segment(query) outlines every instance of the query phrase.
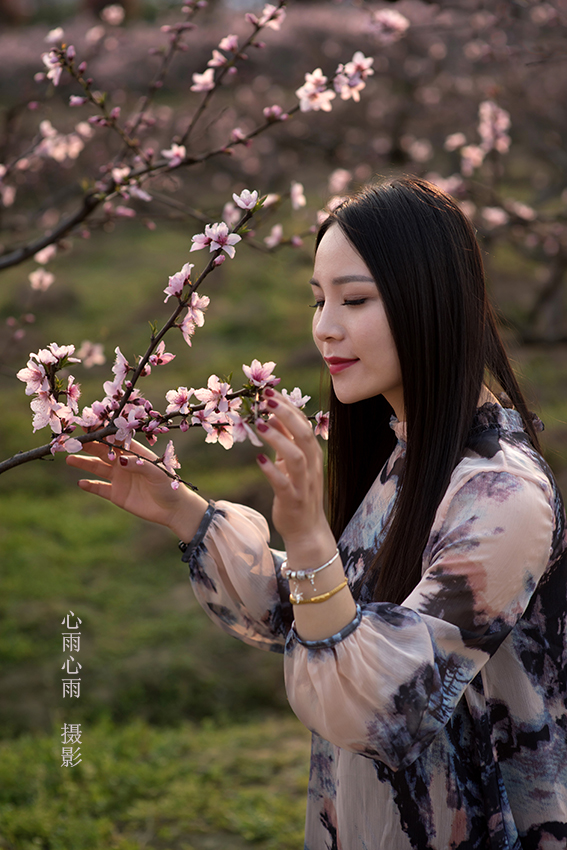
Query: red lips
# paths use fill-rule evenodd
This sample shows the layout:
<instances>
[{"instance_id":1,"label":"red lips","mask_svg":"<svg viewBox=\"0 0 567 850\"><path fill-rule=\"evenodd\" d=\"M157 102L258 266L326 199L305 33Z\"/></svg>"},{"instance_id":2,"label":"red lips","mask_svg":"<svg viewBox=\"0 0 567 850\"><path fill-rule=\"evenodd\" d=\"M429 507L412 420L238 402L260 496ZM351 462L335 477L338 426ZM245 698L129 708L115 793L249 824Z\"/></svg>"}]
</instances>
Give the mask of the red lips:
<instances>
[{"instance_id":1,"label":"red lips","mask_svg":"<svg viewBox=\"0 0 567 850\"><path fill-rule=\"evenodd\" d=\"M351 366L358 361L358 358L349 358L351 359L336 357L325 357L324 359L328 366L331 375L337 374Z\"/></svg>"}]
</instances>

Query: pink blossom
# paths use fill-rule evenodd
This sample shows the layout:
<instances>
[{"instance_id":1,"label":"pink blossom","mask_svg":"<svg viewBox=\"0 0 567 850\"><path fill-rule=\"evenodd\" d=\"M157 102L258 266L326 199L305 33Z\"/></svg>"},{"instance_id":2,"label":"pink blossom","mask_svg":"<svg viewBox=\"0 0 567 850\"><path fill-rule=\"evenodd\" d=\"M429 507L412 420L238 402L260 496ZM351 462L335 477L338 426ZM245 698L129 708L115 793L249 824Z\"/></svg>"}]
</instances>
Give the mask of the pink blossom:
<instances>
[{"instance_id":1,"label":"pink blossom","mask_svg":"<svg viewBox=\"0 0 567 850\"><path fill-rule=\"evenodd\" d=\"M52 260L55 256L57 252L57 249L55 245L52 244L47 246L39 251L34 255L34 260L41 264L45 264Z\"/></svg>"},{"instance_id":2,"label":"pink blossom","mask_svg":"<svg viewBox=\"0 0 567 850\"><path fill-rule=\"evenodd\" d=\"M258 200L258 192L255 190L251 192L247 189L245 189L238 195L233 193L232 197L236 205L242 209L249 210L253 210Z\"/></svg>"},{"instance_id":3,"label":"pink blossom","mask_svg":"<svg viewBox=\"0 0 567 850\"><path fill-rule=\"evenodd\" d=\"M35 271L29 274L28 278L31 284L31 289L39 291L46 291L51 286L55 279L55 276L51 273L42 268L37 268Z\"/></svg>"},{"instance_id":4,"label":"pink blossom","mask_svg":"<svg viewBox=\"0 0 567 850\"><path fill-rule=\"evenodd\" d=\"M158 345L156 350L149 358L149 362L152 366L165 365L170 362L174 359L176 355L169 353L165 352L165 341L162 340Z\"/></svg>"},{"instance_id":5,"label":"pink blossom","mask_svg":"<svg viewBox=\"0 0 567 850\"><path fill-rule=\"evenodd\" d=\"M45 42L49 44L53 44L62 43L64 36L64 30L60 27L56 27L48 32L44 39Z\"/></svg>"},{"instance_id":6,"label":"pink blossom","mask_svg":"<svg viewBox=\"0 0 567 850\"><path fill-rule=\"evenodd\" d=\"M124 182L130 173L131 168L127 166L125 167L121 167L113 168L111 172L113 180L116 184L120 184Z\"/></svg>"},{"instance_id":7,"label":"pink blossom","mask_svg":"<svg viewBox=\"0 0 567 850\"><path fill-rule=\"evenodd\" d=\"M161 462L166 470L171 474L176 475L175 470L180 468L181 466L177 458L174 447L173 441L169 440L164 453L161 459Z\"/></svg>"},{"instance_id":8,"label":"pink blossom","mask_svg":"<svg viewBox=\"0 0 567 850\"><path fill-rule=\"evenodd\" d=\"M228 226L225 222L222 222L206 225L204 234L199 234L192 237L193 244L190 251L199 250L208 246L211 252L220 249L224 250L229 257L233 258L235 254L235 250L234 245L241 241L241 236L229 232Z\"/></svg>"},{"instance_id":9,"label":"pink blossom","mask_svg":"<svg viewBox=\"0 0 567 850\"><path fill-rule=\"evenodd\" d=\"M170 276L168 286L163 290L166 294L166 299L163 300L165 304L172 295L180 297L184 286L190 284L190 274L195 264L185 263L181 270L172 276Z\"/></svg>"},{"instance_id":10,"label":"pink blossom","mask_svg":"<svg viewBox=\"0 0 567 850\"><path fill-rule=\"evenodd\" d=\"M320 436L325 440L328 440L329 434L329 413L323 413L323 411L319 411L315 416L316 424L314 430L314 434Z\"/></svg>"},{"instance_id":11,"label":"pink blossom","mask_svg":"<svg viewBox=\"0 0 567 850\"><path fill-rule=\"evenodd\" d=\"M312 74L306 73L304 85L294 92L300 101L300 109L302 112L323 110L322 111L330 112L332 108L330 101L336 97L335 92L327 88L327 77L323 75L322 70L318 67Z\"/></svg>"},{"instance_id":12,"label":"pink blossom","mask_svg":"<svg viewBox=\"0 0 567 850\"><path fill-rule=\"evenodd\" d=\"M485 153L482 147L474 145L467 145L460 149L461 159L461 170L463 175L467 176L471 176L476 168L480 167L484 161Z\"/></svg>"},{"instance_id":13,"label":"pink blossom","mask_svg":"<svg viewBox=\"0 0 567 850\"><path fill-rule=\"evenodd\" d=\"M484 207L481 211L482 216L485 221L486 225L490 228L501 226L505 224L509 221L509 216L501 207Z\"/></svg>"},{"instance_id":14,"label":"pink blossom","mask_svg":"<svg viewBox=\"0 0 567 850\"><path fill-rule=\"evenodd\" d=\"M260 388L275 386L282 380L272 375L273 370L276 364L275 362L271 361L262 364L259 360L254 359L250 366L243 364L242 368L245 375L251 383Z\"/></svg>"},{"instance_id":15,"label":"pink blossom","mask_svg":"<svg viewBox=\"0 0 567 850\"><path fill-rule=\"evenodd\" d=\"M171 147L170 149L162 150L161 153L165 159L169 160L169 167L172 168L180 164L186 158L186 150L185 146L172 143Z\"/></svg>"},{"instance_id":16,"label":"pink blossom","mask_svg":"<svg viewBox=\"0 0 567 850\"><path fill-rule=\"evenodd\" d=\"M136 216L136 211L131 208L122 205L118 205L114 210L115 215L119 217L132 218Z\"/></svg>"},{"instance_id":17,"label":"pink blossom","mask_svg":"<svg viewBox=\"0 0 567 850\"><path fill-rule=\"evenodd\" d=\"M138 184L132 181L127 188L123 193L126 197L130 196L146 202L152 201L152 196L147 192L141 188Z\"/></svg>"},{"instance_id":18,"label":"pink blossom","mask_svg":"<svg viewBox=\"0 0 567 850\"><path fill-rule=\"evenodd\" d=\"M238 49L238 36L233 34L229 34L222 39L219 43L218 47L222 50L235 53Z\"/></svg>"},{"instance_id":19,"label":"pink blossom","mask_svg":"<svg viewBox=\"0 0 567 850\"><path fill-rule=\"evenodd\" d=\"M80 96L71 95L69 99L69 107L79 107L83 105L88 102L88 98Z\"/></svg>"},{"instance_id":20,"label":"pink blossom","mask_svg":"<svg viewBox=\"0 0 567 850\"><path fill-rule=\"evenodd\" d=\"M297 210L302 207L306 206L306 199L304 193L304 188L302 184L293 180L291 184L290 195L291 202L293 210Z\"/></svg>"},{"instance_id":21,"label":"pink blossom","mask_svg":"<svg viewBox=\"0 0 567 850\"><path fill-rule=\"evenodd\" d=\"M203 74L195 73L192 74L193 84L190 88L191 91L198 92L205 92L213 89L215 85L214 80L214 68L208 68Z\"/></svg>"},{"instance_id":22,"label":"pink blossom","mask_svg":"<svg viewBox=\"0 0 567 850\"><path fill-rule=\"evenodd\" d=\"M245 146L249 146L250 142L247 138L246 134L239 126L231 130L230 137L231 142L241 142L245 144Z\"/></svg>"},{"instance_id":23,"label":"pink blossom","mask_svg":"<svg viewBox=\"0 0 567 850\"><path fill-rule=\"evenodd\" d=\"M273 248L280 244L282 240L283 236L283 226L279 223L274 225L271 229L269 236L264 238L264 242L269 248Z\"/></svg>"},{"instance_id":24,"label":"pink blossom","mask_svg":"<svg viewBox=\"0 0 567 850\"><path fill-rule=\"evenodd\" d=\"M194 388L189 389L186 387L178 387L177 390L171 390L166 393L166 398L169 403L165 412L167 416L173 413L180 413L187 416L191 411L190 410L189 400L194 393Z\"/></svg>"},{"instance_id":25,"label":"pink blossom","mask_svg":"<svg viewBox=\"0 0 567 850\"><path fill-rule=\"evenodd\" d=\"M48 389L45 367L31 358L35 355L31 355L26 367L18 371L16 375L19 380L26 383L25 395L31 395L41 390L46 392Z\"/></svg>"},{"instance_id":26,"label":"pink blossom","mask_svg":"<svg viewBox=\"0 0 567 850\"><path fill-rule=\"evenodd\" d=\"M296 386L290 394L286 389L282 389L282 395L286 398L293 404L300 409L304 407L311 398L311 396L307 395L303 396L300 388Z\"/></svg>"},{"instance_id":27,"label":"pink blossom","mask_svg":"<svg viewBox=\"0 0 567 850\"><path fill-rule=\"evenodd\" d=\"M227 450L231 448L234 442L233 431L233 424L228 419L227 414L223 413L220 414L214 413L209 414L207 426L203 423L203 426L207 432L206 443L214 443L218 442Z\"/></svg>"},{"instance_id":28,"label":"pink blossom","mask_svg":"<svg viewBox=\"0 0 567 850\"><path fill-rule=\"evenodd\" d=\"M90 368L95 365L102 365L106 362L106 358L104 355L104 350L102 345L98 343L93 343L89 340L84 340L81 344L79 351L77 353L85 368Z\"/></svg>"},{"instance_id":29,"label":"pink blossom","mask_svg":"<svg viewBox=\"0 0 567 850\"><path fill-rule=\"evenodd\" d=\"M230 408L230 403L226 396L231 390L230 384L226 382L221 382L217 375L211 375L208 380L207 388L201 388L194 391L195 396L198 400L206 405L205 410L207 414L214 410L225 414Z\"/></svg>"},{"instance_id":30,"label":"pink blossom","mask_svg":"<svg viewBox=\"0 0 567 850\"><path fill-rule=\"evenodd\" d=\"M0 198L4 207L9 207L13 205L15 198L17 189L13 186L7 185L0 185Z\"/></svg>"},{"instance_id":31,"label":"pink blossom","mask_svg":"<svg viewBox=\"0 0 567 850\"><path fill-rule=\"evenodd\" d=\"M378 40L382 46L387 46L397 41L403 37L410 25L410 21L398 11L391 9L382 9L372 14L372 26Z\"/></svg>"},{"instance_id":32,"label":"pink blossom","mask_svg":"<svg viewBox=\"0 0 567 850\"><path fill-rule=\"evenodd\" d=\"M328 190L331 195L343 193L352 179L352 173L344 168L339 168L331 173L328 183Z\"/></svg>"},{"instance_id":33,"label":"pink blossom","mask_svg":"<svg viewBox=\"0 0 567 850\"><path fill-rule=\"evenodd\" d=\"M48 70L46 75L47 79L51 79L54 86L57 86L60 80L61 74L63 69L62 68L58 54L53 50L41 55L41 58L45 66Z\"/></svg>"},{"instance_id":34,"label":"pink blossom","mask_svg":"<svg viewBox=\"0 0 567 850\"><path fill-rule=\"evenodd\" d=\"M200 250L210 246L211 242L211 238L205 234L198 234L191 237L193 244L190 251Z\"/></svg>"},{"instance_id":35,"label":"pink blossom","mask_svg":"<svg viewBox=\"0 0 567 850\"><path fill-rule=\"evenodd\" d=\"M118 429L115 435L116 440L123 443L125 449L129 448L135 432L141 428L141 420L145 415L144 411L139 408L131 408L128 413L127 418L123 415L116 418L114 422Z\"/></svg>"},{"instance_id":36,"label":"pink blossom","mask_svg":"<svg viewBox=\"0 0 567 850\"><path fill-rule=\"evenodd\" d=\"M209 418L212 414L213 418L216 415L213 410L212 412L204 410L206 409L202 409L194 412L191 419L191 425L197 425L203 427L207 434L211 434L213 430L212 425L209 421Z\"/></svg>"},{"instance_id":37,"label":"pink blossom","mask_svg":"<svg viewBox=\"0 0 567 850\"><path fill-rule=\"evenodd\" d=\"M337 69L334 84L335 90L340 93L341 99L346 100L351 98L356 102L360 102L360 91L365 88L367 76L375 74L371 66L375 60L372 58L365 57L361 51L357 51L350 62L345 65L340 64Z\"/></svg>"},{"instance_id":38,"label":"pink blossom","mask_svg":"<svg viewBox=\"0 0 567 850\"><path fill-rule=\"evenodd\" d=\"M226 258L224 254L221 254L214 259L213 263L214 267L222 265L225 261Z\"/></svg>"},{"instance_id":39,"label":"pink blossom","mask_svg":"<svg viewBox=\"0 0 567 850\"><path fill-rule=\"evenodd\" d=\"M81 395L80 385L75 384L75 378L69 375L66 393L67 404L75 414L78 413L78 401Z\"/></svg>"},{"instance_id":40,"label":"pink blossom","mask_svg":"<svg viewBox=\"0 0 567 850\"><path fill-rule=\"evenodd\" d=\"M266 4L258 21L258 26L265 26L277 31L280 30L282 24L286 16L286 12L284 8L278 8L277 6L270 4Z\"/></svg>"},{"instance_id":41,"label":"pink blossom","mask_svg":"<svg viewBox=\"0 0 567 850\"><path fill-rule=\"evenodd\" d=\"M115 349L116 356L112 371L116 377L116 382L121 384L127 375L130 368L128 362L120 350L118 346Z\"/></svg>"},{"instance_id":42,"label":"pink blossom","mask_svg":"<svg viewBox=\"0 0 567 850\"><path fill-rule=\"evenodd\" d=\"M287 120L289 116L279 105L276 104L269 107L265 107L263 110L263 114L266 119L273 122L278 121L283 121Z\"/></svg>"},{"instance_id":43,"label":"pink blossom","mask_svg":"<svg viewBox=\"0 0 567 850\"><path fill-rule=\"evenodd\" d=\"M32 421L33 432L39 430L48 425L51 425L51 430L55 433L61 433L61 423L56 414L63 406L57 402L49 390L40 390L35 398L31 401L30 406L34 414Z\"/></svg>"},{"instance_id":44,"label":"pink blossom","mask_svg":"<svg viewBox=\"0 0 567 850\"><path fill-rule=\"evenodd\" d=\"M232 425L232 437L234 442L244 442L247 438L254 446L261 447L262 443L253 430L241 417L238 413L230 411L226 416Z\"/></svg>"},{"instance_id":45,"label":"pink blossom","mask_svg":"<svg viewBox=\"0 0 567 850\"><path fill-rule=\"evenodd\" d=\"M227 64L227 60L225 56L217 50L213 48L212 57L207 63L210 68L221 67Z\"/></svg>"},{"instance_id":46,"label":"pink blossom","mask_svg":"<svg viewBox=\"0 0 567 850\"><path fill-rule=\"evenodd\" d=\"M48 345L48 350L42 349L38 352L37 356L41 363L59 362L61 365L65 360L65 363L76 363L81 362L79 358L72 357L75 351L75 345L68 345L60 346L54 342ZM49 354L53 359L46 359Z\"/></svg>"},{"instance_id":47,"label":"pink blossom","mask_svg":"<svg viewBox=\"0 0 567 850\"><path fill-rule=\"evenodd\" d=\"M182 333L184 339L187 344L191 347L192 343L191 338L195 331L196 327L195 323L190 315L186 315L180 325L178 325Z\"/></svg>"},{"instance_id":48,"label":"pink blossom","mask_svg":"<svg viewBox=\"0 0 567 850\"><path fill-rule=\"evenodd\" d=\"M450 135L445 139L444 146L445 150L449 151L453 151L465 145L466 143L466 136L462 132L458 132Z\"/></svg>"},{"instance_id":49,"label":"pink blossom","mask_svg":"<svg viewBox=\"0 0 567 850\"><path fill-rule=\"evenodd\" d=\"M508 152L511 141L511 139L507 131L510 127L511 122L509 113L498 106L495 102L489 100L481 103L479 107L479 121L478 130L482 140L481 146L484 151L488 152L494 149L503 154Z\"/></svg>"},{"instance_id":50,"label":"pink blossom","mask_svg":"<svg viewBox=\"0 0 567 850\"><path fill-rule=\"evenodd\" d=\"M59 451L65 451L71 453L80 452L83 448L83 444L77 439L63 434L61 434L53 440L51 444L50 452L54 454Z\"/></svg>"},{"instance_id":51,"label":"pink blossom","mask_svg":"<svg viewBox=\"0 0 567 850\"><path fill-rule=\"evenodd\" d=\"M104 7L100 13L101 19L111 26L118 26L123 22L125 15L125 11L122 5L118 4L112 4Z\"/></svg>"},{"instance_id":52,"label":"pink blossom","mask_svg":"<svg viewBox=\"0 0 567 850\"><path fill-rule=\"evenodd\" d=\"M98 415L93 409L94 405L91 407L84 407L81 413L81 417L76 419L76 423L82 427L88 429L93 429L99 427L103 424L104 418Z\"/></svg>"},{"instance_id":53,"label":"pink blossom","mask_svg":"<svg viewBox=\"0 0 567 850\"><path fill-rule=\"evenodd\" d=\"M210 303L210 299L207 295L200 296L194 291L188 304L188 315L198 328L204 326L204 313Z\"/></svg>"},{"instance_id":54,"label":"pink blossom","mask_svg":"<svg viewBox=\"0 0 567 850\"><path fill-rule=\"evenodd\" d=\"M515 215L527 221L533 221L536 217L536 212L529 206L523 203L510 199L505 202L506 207Z\"/></svg>"},{"instance_id":55,"label":"pink blossom","mask_svg":"<svg viewBox=\"0 0 567 850\"><path fill-rule=\"evenodd\" d=\"M225 222L230 226L228 227L233 227L240 219L241 214L238 209L231 200L224 205L222 213L222 217ZM223 258L224 260L224 255L221 255Z\"/></svg>"}]
</instances>

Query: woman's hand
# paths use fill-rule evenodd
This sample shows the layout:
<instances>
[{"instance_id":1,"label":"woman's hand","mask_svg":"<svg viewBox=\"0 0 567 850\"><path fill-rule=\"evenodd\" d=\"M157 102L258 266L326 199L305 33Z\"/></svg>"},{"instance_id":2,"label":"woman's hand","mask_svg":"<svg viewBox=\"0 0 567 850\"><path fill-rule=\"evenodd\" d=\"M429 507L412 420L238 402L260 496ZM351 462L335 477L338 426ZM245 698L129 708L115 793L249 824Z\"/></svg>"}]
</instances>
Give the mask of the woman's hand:
<instances>
[{"instance_id":1,"label":"woman's hand","mask_svg":"<svg viewBox=\"0 0 567 850\"><path fill-rule=\"evenodd\" d=\"M168 527L184 541L189 542L196 532L208 504L204 499L182 484L174 491L171 486L171 479L161 470L150 462L137 463L137 457L117 447L114 448L115 460L108 460L109 447L101 443L94 442L85 444L84 453L67 456L67 464L104 480L80 479L78 485L82 489L106 499L135 515ZM148 460L157 460L157 456L142 444L132 441L131 448L136 454Z\"/></svg>"},{"instance_id":2,"label":"woman's hand","mask_svg":"<svg viewBox=\"0 0 567 850\"><path fill-rule=\"evenodd\" d=\"M301 560L311 551L314 558L322 557L321 564L326 560L325 553L333 554L336 544L325 515L324 504L323 454L309 421L301 411L279 393L268 388L265 392L272 415L267 423L258 423L257 427L263 441L277 451L274 463L261 454L257 460L274 490L273 523L285 541L288 557L305 552Z\"/></svg>"}]
</instances>

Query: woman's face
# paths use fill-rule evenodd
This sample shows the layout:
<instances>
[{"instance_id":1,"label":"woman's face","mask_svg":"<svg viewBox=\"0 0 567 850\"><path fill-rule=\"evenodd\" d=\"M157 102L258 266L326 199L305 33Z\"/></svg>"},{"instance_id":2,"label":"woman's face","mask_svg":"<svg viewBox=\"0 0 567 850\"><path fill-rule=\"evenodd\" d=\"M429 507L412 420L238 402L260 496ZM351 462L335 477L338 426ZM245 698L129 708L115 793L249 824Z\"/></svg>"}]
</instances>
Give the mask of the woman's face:
<instances>
[{"instance_id":1,"label":"woman's face","mask_svg":"<svg viewBox=\"0 0 567 850\"><path fill-rule=\"evenodd\" d=\"M370 272L338 225L332 225L323 236L316 253L312 285L316 306L313 322L313 334L314 340L330 371L335 393L340 402L348 404L382 394L393 408L398 419L404 420L403 392L399 360L380 293Z\"/></svg>"}]
</instances>

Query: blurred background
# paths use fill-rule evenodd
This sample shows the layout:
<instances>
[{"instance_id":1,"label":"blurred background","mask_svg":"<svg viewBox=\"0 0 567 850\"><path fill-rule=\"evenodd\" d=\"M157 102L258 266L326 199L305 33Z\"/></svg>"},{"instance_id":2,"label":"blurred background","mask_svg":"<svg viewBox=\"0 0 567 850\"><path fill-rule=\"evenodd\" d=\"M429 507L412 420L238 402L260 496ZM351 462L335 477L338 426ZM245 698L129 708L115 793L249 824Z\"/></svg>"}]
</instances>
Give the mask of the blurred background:
<instances>
[{"instance_id":1,"label":"blurred background","mask_svg":"<svg viewBox=\"0 0 567 850\"><path fill-rule=\"evenodd\" d=\"M508 348L532 407L545 422L544 451L564 490L567 485L567 319L564 294L567 259L567 74L567 0L433 3L404 0L394 3L294 2L280 30L263 30L264 49L250 47L235 76L226 79L193 136L191 151L198 155L225 144L236 126L246 133L261 123L264 106L293 107L305 73L320 67L329 77L358 50L375 60L359 103L335 98L332 111L298 113L227 154L158 176L148 187L152 200L129 199L127 215L103 209L62 238L50 263L1 261L69 216L121 151L117 135L87 123L94 107L68 108L69 97L82 92L66 74L58 87L36 79L50 28L62 27L99 91L126 116L136 109L155 76L181 3L130 0L113 12L100 0L0 0L0 163L12 167L0 175L0 443L1 459L48 441L44 431L32 436L29 400L15 375L32 352L54 341L97 352L74 369L85 405L102 396L117 344L131 362L147 348L150 321L161 325L171 312L162 300L167 279L190 259L202 268L204 254L188 254L192 238L208 221L220 221L233 192L246 188L279 197L256 220L249 238L203 285L212 302L190 349L178 334L168 334L166 347L177 359L144 379L142 389L159 410L170 388L204 386L209 374L230 375L238 387L243 362L275 360L284 387L312 395L308 414L325 407L326 388L310 334L309 286L314 228L327 202L376 178L403 173L428 177L453 194L475 223ZM283 689L281 657L252 650L215 629L193 599L186 569L170 533L131 517L75 488L78 476L59 456L10 470L0 477L0 848L14 848L299 848L302 837L309 743L307 733L291 715ZM262 4L212 1L194 17L199 28L188 32L150 106L139 137L157 152L181 136L203 95L190 90L193 72L202 73L223 36L251 32L243 12L261 13ZM255 448L241 443L230 451L204 444L203 431L194 429L175 438L183 473L205 497L245 502L270 517L270 494L254 462ZM62 620L70 609L81 618L81 697L62 699ZM81 764L62 769L60 731L62 723L82 724ZM39 156L26 153L48 133L46 120L62 143ZM41 267L55 276L51 286L32 288L29 277ZM494 103L493 119L479 117L480 105Z\"/></svg>"}]
</instances>

